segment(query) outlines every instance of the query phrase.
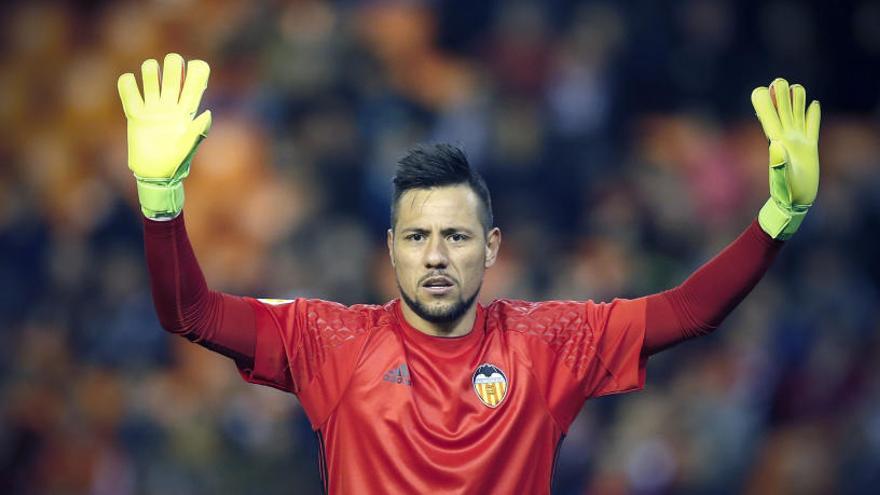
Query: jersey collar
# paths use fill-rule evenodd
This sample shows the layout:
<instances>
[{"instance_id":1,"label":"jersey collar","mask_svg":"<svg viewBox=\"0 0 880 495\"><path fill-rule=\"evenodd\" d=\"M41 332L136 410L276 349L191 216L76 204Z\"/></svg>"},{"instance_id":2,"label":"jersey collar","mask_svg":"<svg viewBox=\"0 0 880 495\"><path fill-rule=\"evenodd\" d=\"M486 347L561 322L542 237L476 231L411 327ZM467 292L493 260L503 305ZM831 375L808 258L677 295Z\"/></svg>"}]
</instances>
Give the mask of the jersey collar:
<instances>
[{"instance_id":1,"label":"jersey collar","mask_svg":"<svg viewBox=\"0 0 880 495\"><path fill-rule=\"evenodd\" d=\"M469 333L455 337L446 337L429 335L411 326L406 320L403 314L401 306L404 303L399 299L395 299L392 303L394 316L402 330L408 340L415 341L426 347L447 350L455 350L468 348L475 342L480 340L485 331L485 309L480 303L476 303L477 309L473 327Z\"/></svg>"}]
</instances>

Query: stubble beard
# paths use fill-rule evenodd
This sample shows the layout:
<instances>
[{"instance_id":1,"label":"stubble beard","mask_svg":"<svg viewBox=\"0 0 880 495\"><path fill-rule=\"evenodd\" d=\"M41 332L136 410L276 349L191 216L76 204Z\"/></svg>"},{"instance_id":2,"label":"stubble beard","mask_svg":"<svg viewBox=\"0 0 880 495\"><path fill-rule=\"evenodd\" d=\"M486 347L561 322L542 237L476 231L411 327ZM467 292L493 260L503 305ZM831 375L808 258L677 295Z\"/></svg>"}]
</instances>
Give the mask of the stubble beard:
<instances>
[{"instance_id":1,"label":"stubble beard","mask_svg":"<svg viewBox=\"0 0 880 495\"><path fill-rule=\"evenodd\" d=\"M474 304L479 293L482 283L477 289L472 296L466 299L458 298L458 300L451 304L432 308L413 298L406 294L398 282L398 288L402 299L413 312L421 318L429 322L437 324L445 324L454 322L461 318Z\"/></svg>"}]
</instances>

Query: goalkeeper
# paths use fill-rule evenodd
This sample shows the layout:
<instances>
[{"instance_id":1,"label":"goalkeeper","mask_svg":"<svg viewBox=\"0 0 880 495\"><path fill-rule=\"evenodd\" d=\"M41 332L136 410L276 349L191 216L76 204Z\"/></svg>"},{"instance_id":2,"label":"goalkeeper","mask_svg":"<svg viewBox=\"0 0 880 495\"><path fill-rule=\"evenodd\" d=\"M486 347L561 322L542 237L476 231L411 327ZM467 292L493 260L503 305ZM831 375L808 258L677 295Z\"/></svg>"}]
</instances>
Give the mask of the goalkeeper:
<instances>
[{"instance_id":1,"label":"goalkeeper","mask_svg":"<svg viewBox=\"0 0 880 495\"><path fill-rule=\"evenodd\" d=\"M497 261L502 233L494 224L489 190L459 149L448 145L419 146L400 160L395 177L387 247L401 297L382 305L344 305L315 299L263 300L209 290L185 233L183 186L194 152L211 127L209 111L195 117L210 71L203 61L189 61L183 78L183 58L173 53L165 58L160 90L158 62L150 60L142 65L143 98L131 73L119 77L119 89L128 123L128 163L136 179L144 223L146 254L155 306L164 328L233 359L244 379L296 394L319 439L319 468L325 492L339 493L549 493L558 446L587 398L642 389L648 357L681 341L712 332L760 280L784 244L798 229L817 194L819 169L817 145L821 109L816 101L807 108L804 88L779 79L752 92L752 103L769 142L769 199L741 235L676 288L635 299L533 302L497 299L485 306L476 302L485 271Z\"/></svg>"}]
</instances>

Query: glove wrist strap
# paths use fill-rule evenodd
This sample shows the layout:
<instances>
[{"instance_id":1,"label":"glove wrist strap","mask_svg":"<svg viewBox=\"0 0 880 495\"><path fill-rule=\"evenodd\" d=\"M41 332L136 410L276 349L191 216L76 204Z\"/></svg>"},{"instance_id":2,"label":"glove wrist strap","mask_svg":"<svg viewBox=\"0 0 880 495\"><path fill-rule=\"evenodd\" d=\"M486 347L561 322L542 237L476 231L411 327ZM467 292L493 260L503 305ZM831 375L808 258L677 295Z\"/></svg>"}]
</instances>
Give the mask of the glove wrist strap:
<instances>
[{"instance_id":1,"label":"glove wrist strap","mask_svg":"<svg viewBox=\"0 0 880 495\"><path fill-rule=\"evenodd\" d=\"M137 192L142 211L145 216L152 219L165 218L171 218L177 216L183 208L184 200L184 192L182 180L166 180L158 181L137 177Z\"/></svg>"},{"instance_id":2,"label":"glove wrist strap","mask_svg":"<svg viewBox=\"0 0 880 495\"><path fill-rule=\"evenodd\" d=\"M802 206L798 205L794 206L787 206L780 204L771 197L760 210L758 217L759 224L764 231L771 237L778 240L787 240L796 232L805 217L810 205Z\"/></svg>"}]
</instances>

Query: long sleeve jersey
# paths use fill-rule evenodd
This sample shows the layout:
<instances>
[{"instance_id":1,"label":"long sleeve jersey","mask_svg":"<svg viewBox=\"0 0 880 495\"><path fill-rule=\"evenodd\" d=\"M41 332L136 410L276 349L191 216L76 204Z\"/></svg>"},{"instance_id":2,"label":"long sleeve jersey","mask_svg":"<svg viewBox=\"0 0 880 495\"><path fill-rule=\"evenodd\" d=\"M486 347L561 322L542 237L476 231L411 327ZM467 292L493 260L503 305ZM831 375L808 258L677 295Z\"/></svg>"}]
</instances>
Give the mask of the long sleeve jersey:
<instances>
[{"instance_id":1,"label":"long sleeve jersey","mask_svg":"<svg viewBox=\"0 0 880 495\"><path fill-rule=\"evenodd\" d=\"M473 329L465 336L450 338L426 335L406 323L399 298L382 305L345 305L316 299L266 300L231 295L209 290L186 235L184 216L164 223L144 219L146 250L154 300L162 327L232 358L244 379L296 394L319 439L321 476L327 493L549 493L559 444L587 398L642 389L647 357L675 343L713 331L764 275L783 243L770 239L755 222L719 254L674 289L634 299L534 302L500 299L478 306Z\"/></svg>"}]
</instances>

